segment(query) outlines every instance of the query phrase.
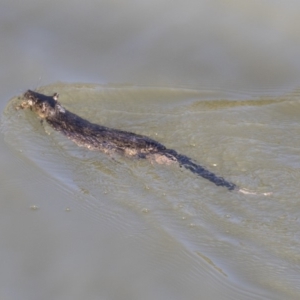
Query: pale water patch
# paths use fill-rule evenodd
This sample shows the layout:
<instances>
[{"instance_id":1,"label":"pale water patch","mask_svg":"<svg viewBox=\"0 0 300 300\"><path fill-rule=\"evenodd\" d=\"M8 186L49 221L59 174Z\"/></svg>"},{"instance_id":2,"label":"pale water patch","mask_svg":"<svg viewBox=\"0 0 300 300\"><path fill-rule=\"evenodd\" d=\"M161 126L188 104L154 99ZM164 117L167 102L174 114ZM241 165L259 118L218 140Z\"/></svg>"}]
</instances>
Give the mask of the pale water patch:
<instances>
[{"instance_id":1,"label":"pale water patch","mask_svg":"<svg viewBox=\"0 0 300 300\"><path fill-rule=\"evenodd\" d=\"M135 218L142 218L166 234L175 243L180 243L195 261L204 260L210 265L217 280L240 291L241 295L247 291L254 297L272 294L295 298L300 295L298 280L300 269L300 236L298 232L300 207L298 199L299 190L300 142L297 138L300 132L300 126L297 119L300 112L300 105L297 92L276 98L252 96L248 94L221 91L110 85L105 86L80 84L76 85L56 84L38 89L45 94L60 93L59 101L69 110L89 120L103 125L146 135L181 153L189 156L205 167L242 187L261 192L273 192L271 197L243 195L221 188L176 166L154 165L147 161L132 160L116 156L112 157L80 148L45 124L41 123L31 111L17 111L13 108L20 99L14 98L9 102L2 116L2 131L8 144L19 151L21 156L31 161L48 176L53 179L69 193L74 195L74 206L84 210L96 221L104 217L110 219L112 227L125 226L134 234Z\"/></svg>"}]
</instances>

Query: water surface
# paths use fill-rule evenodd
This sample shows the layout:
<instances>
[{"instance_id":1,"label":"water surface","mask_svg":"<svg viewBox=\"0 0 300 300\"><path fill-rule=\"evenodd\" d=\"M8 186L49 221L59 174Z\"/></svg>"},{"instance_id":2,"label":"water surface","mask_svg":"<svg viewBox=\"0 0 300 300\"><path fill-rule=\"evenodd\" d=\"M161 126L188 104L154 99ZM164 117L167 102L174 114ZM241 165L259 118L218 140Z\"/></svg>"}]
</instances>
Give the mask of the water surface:
<instances>
[{"instance_id":1,"label":"water surface","mask_svg":"<svg viewBox=\"0 0 300 300\"><path fill-rule=\"evenodd\" d=\"M0 223L1 249L0 298L7 299L228 299L299 299L299 207L298 203L299 161L299 93L300 71L299 1L246 1L192 0L177 2L167 0L151 1L93 1L76 2L68 0L12 2L3 0L0 13L1 69L0 109L1 113L0 158ZM262 193L273 192L270 197L244 195L230 192L175 166L163 166L90 152L76 146L38 120L30 111L14 111L13 104L29 87L51 94L56 91L61 94L61 101L69 109L95 122L147 135L180 152L190 156L209 169L242 187Z\"/></svg>"},{"instance_id":2,"label":"water surface","mask_svg":"<svg viewBox=\"0 0 300 300\"><path fill-rule=\"evenodd\" d=\"M193 158L209 169L242 187L255 191L259 195L247 195L229 191L176 166L154 165L147 161L133 160L117 156L110 156L78 147L46 124L42 124L31 111L17 111L13 108L21 99L15 98L8 103L2 118L2 131L8 144L38 169L56 186L74 199L68 205L68 209L85 212L97 224L105 219L110 231L117 231L121 228L130 235L142 234L149 238L152 228L166 238L161 255L167 255L175 249L180 249L176 267L186 267L185 257L200 267L191 268L183 282L190 284L191 273L196 272L195 278L208 275L203 266L209 267L214 279L231 288L240 298L251 290L251 298L268 299L268 290L273 290L275 295L295 297L299 292L297 285L299 246L298 193L300 144L295 139L299 131L297 120L300 104L295 93L278 98L234 95L223 91L108 85L74 85L56 84L39 89L45 94L60 93L60 100L66 108L92 121L112 127L147 135L172 148ZM263 196L263 192L272 192L272 196ZM153 260L158 267L161 257ZM146 244L144 250L151 252Z\"/></svg>"}]
</instances>

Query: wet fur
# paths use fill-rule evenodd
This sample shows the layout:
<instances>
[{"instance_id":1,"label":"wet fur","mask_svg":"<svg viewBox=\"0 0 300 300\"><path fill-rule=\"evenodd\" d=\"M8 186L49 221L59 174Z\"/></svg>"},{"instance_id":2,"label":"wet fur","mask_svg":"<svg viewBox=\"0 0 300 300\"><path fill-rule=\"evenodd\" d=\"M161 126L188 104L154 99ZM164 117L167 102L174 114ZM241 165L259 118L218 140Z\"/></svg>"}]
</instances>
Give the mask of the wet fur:
<instances>
[{"instance_id":1,"label":"wet fur","mask_svg":"<svg viewBox=\"0 0 300 300\"><path fill-rule=\"evenodd\" d=\"M125 131L110 128L92 123L67 110L57 101L59 95L48 96L29 90L24 95L24 101L17 107L24 109L29 108L37 113L42 120L44 120L56 130L62 133L77 144L92 150L98 150L108 154L114 152L128 156L140 158L147 158L158 163L165 164L177 163L194 173L212 182L216 185L225 187L229 190L236 190L236 185L218 176L196 163L190 158L184 155L178 154L174 149L168 149L163 145L149 137Z\"/></svg>"}]
</instances>

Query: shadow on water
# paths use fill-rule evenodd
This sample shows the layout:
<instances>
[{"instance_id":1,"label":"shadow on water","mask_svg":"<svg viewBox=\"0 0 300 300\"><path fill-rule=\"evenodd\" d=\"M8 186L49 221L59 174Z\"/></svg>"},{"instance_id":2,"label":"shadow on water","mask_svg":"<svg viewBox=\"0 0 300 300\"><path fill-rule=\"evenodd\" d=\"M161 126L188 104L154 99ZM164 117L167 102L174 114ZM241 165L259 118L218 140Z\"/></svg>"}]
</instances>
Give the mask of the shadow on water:
<instances>
[{"instance_id":1,"label":"shadow on water","mask_svg":"<svg viewBox=\"0 0 300 300\"><path fill-rule=\"evenodd\" d=\"M299 192L300 141L294 138L300 134L298 92L276 98L261 98L247 94L220 91L146 87L119 86L75 85L56 84L38 89L44 94L59 93L61 103L68 109L91 121L111 127L146 135L183 154L190 156L215 173L243 187L260 192L272 191L273 195L269 197L241 195L235 192L230 192L175 166L163 166L116 156L110 156L80 148L45 124L41 124L31 111L17 111L13 108L20 99L14 98L9 102L2 116L2 129L6 142L34 164L75 196L76 205L96 220L103 217L110 219L112 226L126 226L134 233L134 223L128 222L128 218L142 217L180 244L192 255L206 261L219 276L247 290L252 288L255 293L264 295L264 290L271 290L279 295L296 296L300 294L297 282L300 255L299 216L298 196Z\"/></svg>"}]
</instances>

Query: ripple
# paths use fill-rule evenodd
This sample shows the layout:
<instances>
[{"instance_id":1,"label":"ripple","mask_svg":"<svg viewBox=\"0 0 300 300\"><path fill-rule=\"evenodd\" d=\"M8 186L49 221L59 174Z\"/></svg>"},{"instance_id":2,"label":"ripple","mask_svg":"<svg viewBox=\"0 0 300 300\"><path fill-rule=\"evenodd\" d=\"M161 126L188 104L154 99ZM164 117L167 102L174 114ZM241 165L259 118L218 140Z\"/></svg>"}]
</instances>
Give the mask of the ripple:
<instances>
[{"instance_id":1,"label":"ripple","mask_svg":"<svg viewBox=\"0 0 300 300\"><path fill-rule=\"evenodd\" d=\"M298 217L300 210L298 203L300 172L300 149L298 117L300 110L299 95L298 91L279 97L259 96L259 91L250 93L219 90L198 90L186 88L88 85L84 84L70 85L60 83L41 88L40 92L52 94L57 91L60 95L60 100L66 108L92 121L116 128L147 135L180 152L193 158L216 173L236 183L241 187L262 192L274 192L270 197L243 195L220 188L175 166L153 165L146 161L135 161L120 157L110 157L101 153L91 152L77 146L46 125L42 125L30 111L17 111L13 108L20 99L14 97L3 111L1 129L7 143L19 152L20 157L27 159L51 178L68 193L74 195L74 205L88 214L96 221L105 217L114 228L127 226L129 231L134 232L139 230L136 225L139 218L158 228L175 243L182 245L186 252L208 263L220 276L227 275L231 282L244 287L243 293L251 287L271 288L277 292L284 294L284 290L291 289L291 295L299 293L295 279L299 273L294 269L295 258L300 257L300 241L298 231ZM73 210L66 205L65 211Z\"/></svg>"}]
</instances>

